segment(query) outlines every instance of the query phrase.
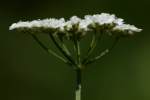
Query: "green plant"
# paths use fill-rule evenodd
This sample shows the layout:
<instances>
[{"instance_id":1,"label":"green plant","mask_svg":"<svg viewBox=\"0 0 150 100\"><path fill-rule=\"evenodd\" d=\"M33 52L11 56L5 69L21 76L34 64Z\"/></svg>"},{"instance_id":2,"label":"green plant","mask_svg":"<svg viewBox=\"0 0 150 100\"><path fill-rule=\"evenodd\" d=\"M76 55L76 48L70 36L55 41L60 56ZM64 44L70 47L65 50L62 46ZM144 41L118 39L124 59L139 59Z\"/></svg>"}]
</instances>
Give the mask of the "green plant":
<instances>
[{"instance_id":1,"label":"green plant","mask_svg":"<svg viewBox=\"0 0 150 100\"><path fill-rule=\"evenodd\" d=\"M142 30L143 29L139 29L132 25L126 24L124 23L123 19L119 18L118 18L114 15L104 13L100 14L92 15L87 15L82 19L76 16L71 17L70 20L66 21L65 20L64 18L58 19L53 18L41 20L37 20L24 22L20 22L12 24L9 29L27 33L32 36L35 41L48 53L53 55L62 61L69 66L70 66L76 71L77 79L77 85L75 93L76 95L76 100L81 100L81 87L82 87L81 83L82 77L82 73L84 70L88 65L97 61L104 56L110 52L114 47L118 41L121 37L127 37L133 35L137 32L141 32ZM111 47L106 48L104 51L100 52L100 54L96 56L91 58L91 54L92 55L94 50L97 46L98 41L102 38L103 38L103 35L106 35L110 37L114 37L115 39ZM40 41L36 35L39 33L45 33L45 35L48 35L58 49L62 54L63 56L58 55L58 54L47 47ZM92 33L92 40L87 51L87 55L83 57L81 57L82 53L80 50L80 41L90 33ZM70 50L64 41L67 41L72 43L74 48L74 51L72 55L70 51ZM75 55L77 56L72 56Z\"/></svg>"}]
</instances>

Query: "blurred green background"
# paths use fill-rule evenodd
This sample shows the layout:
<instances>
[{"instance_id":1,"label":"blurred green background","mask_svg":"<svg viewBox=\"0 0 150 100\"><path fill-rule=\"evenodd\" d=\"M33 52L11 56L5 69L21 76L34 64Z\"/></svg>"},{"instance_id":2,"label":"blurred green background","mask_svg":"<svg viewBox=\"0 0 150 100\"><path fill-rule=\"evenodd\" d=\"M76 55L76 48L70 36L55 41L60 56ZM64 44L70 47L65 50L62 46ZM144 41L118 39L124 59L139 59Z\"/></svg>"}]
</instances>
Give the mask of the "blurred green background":
<instances>
[{"instance_id":1,"label":"blurred green background","mask_svg":"<svg viewBox=\"0 0 150 100\"><path fill-rule=\"evenodd\" d=\"M11 24L20 20L26 20L41 19L50 17L54 17L58 18L63 17L68 18L73 15L77 15L81 17L87 14L92 14L105 12L110 13L114 13L119 17L124 18L127 23L133 24L144 30L134 37L129 39L125 38L120 40L120 41L112 52L97 63L93 64L84 71L83 78L83 100L150 100L150 40L149 36L150 18L150 0L1 0L0 5L0 71L0 100L74 100L75 78L75 72L70 68L52 56L47 55L37 44L30 36L26 34L22 34L15 32L11 32L7 29Z\"/></svg>"}]
</instances>

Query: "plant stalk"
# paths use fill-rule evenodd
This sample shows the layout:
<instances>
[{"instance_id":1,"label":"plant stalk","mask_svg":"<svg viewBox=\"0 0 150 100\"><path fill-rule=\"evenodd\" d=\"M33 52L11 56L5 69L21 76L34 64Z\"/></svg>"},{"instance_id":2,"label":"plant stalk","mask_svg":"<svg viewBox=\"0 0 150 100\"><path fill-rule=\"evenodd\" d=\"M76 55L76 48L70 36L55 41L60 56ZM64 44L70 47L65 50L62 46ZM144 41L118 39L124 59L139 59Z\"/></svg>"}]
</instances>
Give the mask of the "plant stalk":
<instances>
[{"instance_id":1,"label":"plant stalk","mask_svg":"<svg viewBox=\"0 0 150 100\"><path fill-rule=\"evenodd\" d=\"M64 49L65 48L62 48L56 40L54 36L50 33L49 34L49 35L55 45L59 50L66 58L67 60L68 58L68 61L74 65L76 65L76 64L70 55L68 54L67 53Z\"/></svg>"},{"instance_id":2,"label":"plant stalk","mask_svg":"<svg viewBox=\"0 0 150 100\"><path fill-rule=\"evenodd\" d=\"M79 67L76 71L76 83L77 81L76 85L75 96L75 100L81 100L81 95L82 97L81 93L82 95L81 91L82 87L81 89L82 84L81 86L82 75L82 71Z\"/></svg>"},{"instance_id":3,"label":"plant stalk","mask_svg":"<svg viewBox=\"0 0 150 100\"><path fill-rule=\"evenodd\" d=\"M62 57L60 56L52 50L51 49L46 47L38 38L39 37L34 36L36 35L31 34L31 35L35 41L39 44L41 48L43 48L46 52L51 54L59 59L65 63L71 65L71 63L66 60Z\"/></svg>"}]
</instances>

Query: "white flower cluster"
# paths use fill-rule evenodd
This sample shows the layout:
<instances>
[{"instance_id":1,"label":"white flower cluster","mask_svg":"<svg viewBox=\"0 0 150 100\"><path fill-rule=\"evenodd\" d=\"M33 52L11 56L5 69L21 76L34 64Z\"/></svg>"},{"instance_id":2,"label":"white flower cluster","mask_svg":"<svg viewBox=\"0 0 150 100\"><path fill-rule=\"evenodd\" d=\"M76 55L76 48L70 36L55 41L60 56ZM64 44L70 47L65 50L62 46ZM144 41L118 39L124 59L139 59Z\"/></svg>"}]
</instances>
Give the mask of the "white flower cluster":
<instances>
[{"instance_id":1,"label":"white flower cluster","mask_svg":"<svg viewBox=\"0 0 150 100\"><path fill-rule=\"evenodd\" d=\"M64 18L58 19L53 18L40 20L36 20L23 22L21 21L17 23L12 24L9 28L9 30L15 30L13 29L21 30L25 30L23 31L29 30L33 31L32 30L40 32L45 32L45 29L48 32L58 32L67 33L72 32L73 34L76 33L81 33L79 34L85 33L89 31L96 30L101 30L105 31L107 28L107 31L114 32L119 32L126 33L128 35L132 35L133 33L142 31L142 29L139 29L137 28L133 25L125 24L123 19L119 18L118 19L115 15L106 13L100 13L102 14L90 15L84 15L86 16L82 19L76 16L71 17L70 20L66 21L65 20ZM51 31L52 30L54 31Z\"/></svg>"},{"instance_id":2,"label":"white flower cluster","mask_svg":"<svg viewBox=\"0 0 150 100\"><path fill-rule=\"evenodd\" d=\"M125 24L120 24L122 25L118 25L113 28L113 30L114 30L118 31L116 30L123 32L127 31L129 35L130 33L131 35L135 32L141 32L142 30L143 29L139 29L133 25Z\"/></svg>"},{"instance_id":3,"label":"white flower cluster","mask_svg":"<svg viewBox=\"0 0 150 100\"><path fill-rule=\"evenodd\" d=\"M12 24L9 28L9 30L20 29L30 29L31 30L36 28L38 30L43 29L41 28L46 29L59 29L57 28L62 29L63 29L63 28L65 24L65 19L64 18L58 19L51 18L49 19L39 20L41 19L36 20L23 22L21 21L17 23Z\"/></svg>"}]
</instances>

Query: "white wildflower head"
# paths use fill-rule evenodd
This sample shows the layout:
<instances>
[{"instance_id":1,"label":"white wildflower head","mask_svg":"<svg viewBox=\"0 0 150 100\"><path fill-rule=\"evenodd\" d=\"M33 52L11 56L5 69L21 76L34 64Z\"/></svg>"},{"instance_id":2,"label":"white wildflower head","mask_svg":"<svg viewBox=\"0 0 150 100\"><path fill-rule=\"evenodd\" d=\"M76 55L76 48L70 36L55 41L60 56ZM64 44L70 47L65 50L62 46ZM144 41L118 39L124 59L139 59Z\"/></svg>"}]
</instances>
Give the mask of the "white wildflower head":
<instances>
[{"instance_id":1,"label":"white wildflower head","mask_svg":"<svg viewBox=\"0 0 150 100\"><path fill-rule=\"evenodd\" d=\"M117 25L121 25L124 24L124 19L120 18L116 18L113 23Z\"/></svg>"},{"instance_id":2,"label":"white wildflower head","mask_svg":"<svg viewBox=\"0 0 150 100\"><path fill-rule=\"evenodd\" d=\"M69 21L70 21L72 25L78 24L81 20L82 19L76 16L72 16L74 17L71 17Z\"/></svg>"},{"instance_id":3,"label":"white wildflower head","mask_svg":"<svg viewBox=\"0 0 150 100\"><path fill-rule=\"evenodd\" d=\"M98 25L111 24L115 21L115 15L111 15L106 13L101 13L103 14L99 14L93 15L92 19L94 23L97 23Z\"/></svg>"},{"instance_id":4,"label":"white wildflower head","mask_svg":"<svg viewBox=\"0 0 150 100\"><path fill-rule=\"evenodd\" d=\"M121 32L128 35L132 35L137 32L141 32L143 30L136 27L133 25L126 24L122 24L120 25L116 25L113 29L113 31L116 31Z\"/></svg>"},{"instance_id":5,"label":"white wildflower head","mask_svg":"<svg viewBox=\"0 0 150 100\"><path fill-rule=\"evenodd\" d=\"M24 22L21 21L17 23L12 24L9 28L11 30L15 30L13 29L20 30L26 31L29 30L32 32L42 32L51 31L49 32L54 31L52 32L57 31L64 31L65 19L63 18L59 19L51 18L50 19L46 19L42 20L39 19L39 20L28 21Z\"/></svg>"},{"instance_id":6,"label":"white wildflower head","mask_svg":"<svg viewBox=\"0 0 150 100\"><path fill-rule=\"evenodd\" d=\"M63 18L59 19L49 18L51 19L47 19L39 21L39 24L41 24L40 28L41 27L45 28L58 29L63 29L65 21L65 19ZM32 23L32 22L31 21L31 23Z\"/></svg>"},{"instance_id":7,"label":"white wildflower head","mask_svg":"<svg viewBox=\"0 0 150 100\"><path fill-rule=\"evenodd\" d=\"M9 28L9 30L19 29L24 28L31 28L32 27L30 23L28 22L24 22L20 21L17 23L13 23Z\"/></svg>"},{"instance_id":8,"label":"white wildflower head","mask_svg":"<svg viewBox=\"0 0 150 100\"><path fill-rule=\"evenodd\" d=\"M73 16L69 19L71 20L68 20L65 24L65 29L68 31L74 30L72 29L78 26L77 25L80 23L81 19L80 18L76 16Z\"/></svg>"},{"instance_id":9,"label":"white wildflower head","mask_svg":"<svg viewBox=\"0 0 150 100\"><path fill-rule=\"evenodd\" d=\"M89 15L85 15L83 19L80 18L76 16L71 17L69 20L65 21L65 19L63 18L58 19L54 18L45 19L41 20L25 21L26 22L21 21L17 23L12 24L9 28L9 30L16 30L25 31L33 33L41 32L42 33L61 33L65 34L63 35L64 37L66 33L66 36L74 36L74 34L79 36L79 37L84 35L84 36L90 31L98 30L98 32L106 32L104 33L111 32L116 32L120 34L127 35L131 35L137 32L143 31L141 30L143 29L139 29L133 25L125 24L124 20L122 18L118 18L113 14L103 13L101 14ZM111 35L116 35L114 34L113 34Z\"/></svg>"},{"instance_id":10,"label":"white wildflower head","mask_svg":"<svg viewBox=\"0 0 150 100\"><path fill-rule=\"evenodd\" d=\"M84 19L80 21L79 26L79 30L82 31L86 31L84 32L91 30L89 28L89 24L90 26L93 22L90 20Z\"/></svg>"}]
</instances>

